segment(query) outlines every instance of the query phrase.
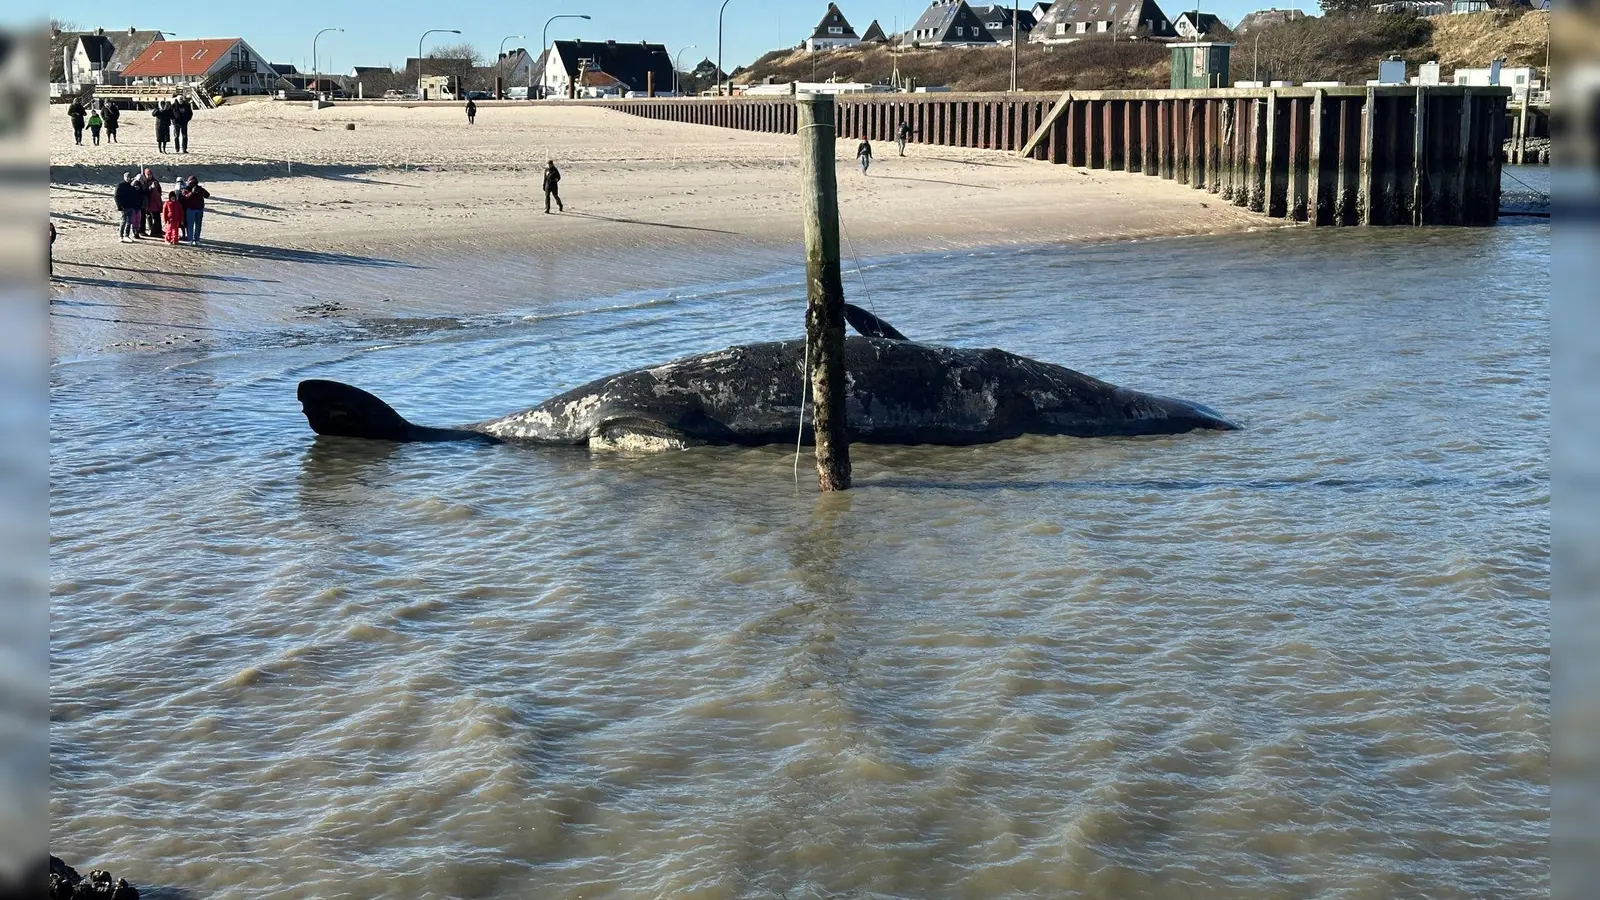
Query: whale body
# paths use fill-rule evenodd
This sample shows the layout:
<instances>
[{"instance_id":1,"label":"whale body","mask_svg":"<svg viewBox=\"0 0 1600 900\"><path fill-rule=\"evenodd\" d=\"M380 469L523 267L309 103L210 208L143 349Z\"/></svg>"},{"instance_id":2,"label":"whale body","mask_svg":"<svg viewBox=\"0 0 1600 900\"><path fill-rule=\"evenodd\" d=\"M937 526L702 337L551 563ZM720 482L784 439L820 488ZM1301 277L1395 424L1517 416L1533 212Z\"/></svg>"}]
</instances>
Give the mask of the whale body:
<instances>
[{"instance_id":1,"label":"whale body","mask_svg":"<svg viewBox=\"0 0 1600 900\"><path fill-rule=\"evenodd\" d=\"M809 418L801 428L803 339L743 345L600 378L521 412L454 429L413 425L372 394L336 381L302 381L297 392L311 427L317 434L398 441L468 440L553 445L585 445L592 449L651 451L710 444L751 446L812 440ZM852 442L888 444L972 445L1031 435L1090 437L1178 434L1198 430L1234 430L1237 426L1206 406L1119 387L1067 368L996 349L953 348L882 337L851 336L845 340L845 412Z\"/></svg>"}]
</instances>

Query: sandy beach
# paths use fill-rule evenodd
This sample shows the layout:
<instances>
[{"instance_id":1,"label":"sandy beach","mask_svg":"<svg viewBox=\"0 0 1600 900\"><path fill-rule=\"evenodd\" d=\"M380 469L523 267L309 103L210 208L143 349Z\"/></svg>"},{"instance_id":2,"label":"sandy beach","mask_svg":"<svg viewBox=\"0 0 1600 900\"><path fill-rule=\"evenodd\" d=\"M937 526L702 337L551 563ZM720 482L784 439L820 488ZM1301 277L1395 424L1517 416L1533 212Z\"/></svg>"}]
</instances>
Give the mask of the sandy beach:
<instances>
[{"instance_id":1,"label":"sandy beach","mask_svg":"<svg viewBox=\"0 0 1600 900\"><path fill-rule=\"evenodd\" d=\"M191 127L190 154L157 154L151 119L138 111L124 115L118 144L74 146L62 106L50 108L51 215L58 229L52 345L58 356L206 339L214 331L277 327L301 318L361 318L475 314L521 308L534 300L733 280L799 264L800 232L797 144L794 138L656 121L583 106L485 106L471 127L458 107L347 106L315 111L305 105L259 101L200 111ZM875 145L876 162L866 178L854 166L855 141L841 141L839 179L846 252L866 256L1014 244L1144 238L1277 227L1277 223L1162 180L1019 160L1005 153L912 145L902 160L891 144ZM212 191L201 249L119 241L111 192L123 171L152 167L165 185L193 173ZM540 175L547 158L563 169L566 213L545 216ZM515 279L484 277L499 259L521 266ZM276 283L279 290L221 290Z\"/></svg>"}]
</instances>

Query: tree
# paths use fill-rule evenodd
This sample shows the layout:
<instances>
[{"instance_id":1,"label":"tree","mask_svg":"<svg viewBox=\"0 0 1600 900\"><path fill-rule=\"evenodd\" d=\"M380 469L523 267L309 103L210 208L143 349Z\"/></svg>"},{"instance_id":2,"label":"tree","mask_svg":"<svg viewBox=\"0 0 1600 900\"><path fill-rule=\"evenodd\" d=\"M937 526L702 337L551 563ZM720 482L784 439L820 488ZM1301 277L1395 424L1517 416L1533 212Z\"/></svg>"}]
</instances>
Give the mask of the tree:
<instances>
[{"instance_id":1,"label":"tree","mask_svg":"<svg viewBox=\"0 0 1600 900\"><path fill-rule=\"evenodd\" d=\"M469 41L460 43L436 46L427 53L427 58L441 60L458 60L465 61L469 67L483 66L484 60L483 54L473 45Z\"/></svg>"},{"instance_id":2,"label":"tree","mask_svg":"<svg viewBox=\"0 0 1600 900\"><path fill-rule=\"evenodd\" d=\"M1373 4L1370 0L1319 0L1319 4L1325 15L1333 16L1344 15L1355 15L1368 12Z\"/></svg>"}]
</instances>

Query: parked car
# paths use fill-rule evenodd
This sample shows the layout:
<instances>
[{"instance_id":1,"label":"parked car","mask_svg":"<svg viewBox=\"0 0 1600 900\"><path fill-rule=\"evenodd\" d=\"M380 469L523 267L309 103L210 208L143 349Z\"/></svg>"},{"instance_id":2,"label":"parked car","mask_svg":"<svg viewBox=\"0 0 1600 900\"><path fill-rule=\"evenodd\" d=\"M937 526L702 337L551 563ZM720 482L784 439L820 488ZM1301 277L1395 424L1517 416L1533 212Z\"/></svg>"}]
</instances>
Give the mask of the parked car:
<instances>
[{"instance_id":1,"label":"parked car","mask_svg":"<svg viewBox=\"0 0 1600 900\"><path fill-rule=\"evenodd\" d=\"M527 100L529 96L529 89L525 86L519 86L517 87L511 87L506 90L506 98L513 100Z\"/></svg>"},{"instance_id":2,"label":"parked car","mask_svg":"<svg viewBox=\"0 0 1600 900\"><path fill-rule=\"evenodd\" d=\"M486 91L476 90L466 92L464 98L468 100L487 100L491 99L491 94Z\"/></svg>"},{"instance_id":3,"label":"parked car","mask_svg":"<svg viewBox=\"0 0 1600 900\"><path fill-rule=\"evenodd\" d=\"M397 101L405 99L405 96L402 91L395 89L390 89L385 91L382 99Z\"/></svg>"}]
</instances>

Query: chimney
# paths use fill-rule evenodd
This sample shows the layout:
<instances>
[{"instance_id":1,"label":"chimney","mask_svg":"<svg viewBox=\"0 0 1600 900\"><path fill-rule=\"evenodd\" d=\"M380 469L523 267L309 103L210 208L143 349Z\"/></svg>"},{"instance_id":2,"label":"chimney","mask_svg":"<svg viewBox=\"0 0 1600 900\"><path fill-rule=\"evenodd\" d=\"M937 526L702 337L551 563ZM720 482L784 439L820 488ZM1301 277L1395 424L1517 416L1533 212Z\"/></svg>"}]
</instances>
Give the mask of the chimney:
<instances>
[{"instance_id":1,"label":"chimney","mask_svg":"<svg viewBox=\"0 0 1600 900\"><path fill-rule=\"evenodd\" d=\"M131 38L136 35L136 28L133 26L129 26L128 30L128 34Z\"/></svg>"},{"instance_id":2,"label":"chimney","mask_svg":"<svg viewBox=\"0 0 1600 900\"><path fill-rule=\"evenodd\" d=\"M608 46L615 46L617 42L613 39L608 39L606 42Z\"/></svg>"},{"instance_id":3,"label":"chimney","mask_svg":"<svg viewBox=\"0 0 1600 900\"><path fill-rule=\"evenodd\" d=\"M95 34L98 36L103 37L105 32L103 27L98 27L100 28L96 28Z\"/></svg>"}]
</instances>

